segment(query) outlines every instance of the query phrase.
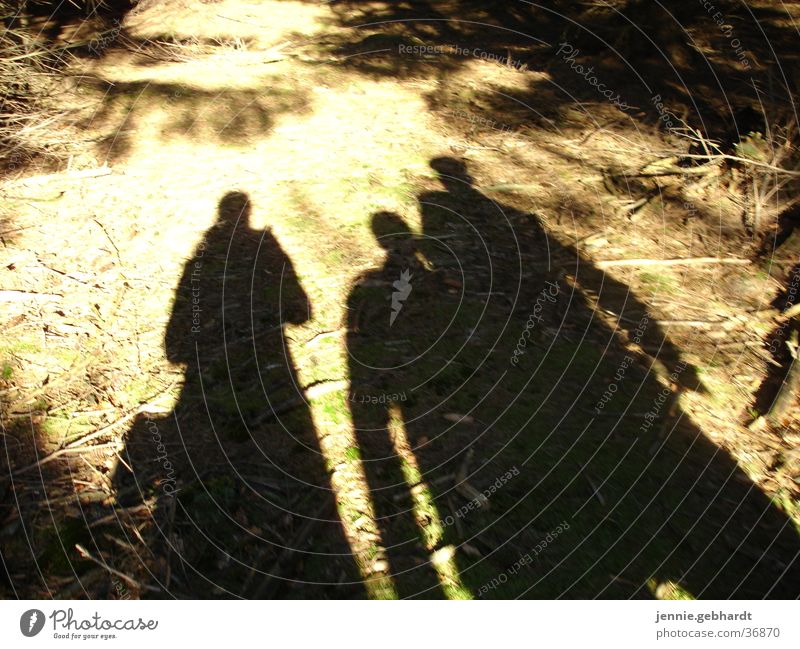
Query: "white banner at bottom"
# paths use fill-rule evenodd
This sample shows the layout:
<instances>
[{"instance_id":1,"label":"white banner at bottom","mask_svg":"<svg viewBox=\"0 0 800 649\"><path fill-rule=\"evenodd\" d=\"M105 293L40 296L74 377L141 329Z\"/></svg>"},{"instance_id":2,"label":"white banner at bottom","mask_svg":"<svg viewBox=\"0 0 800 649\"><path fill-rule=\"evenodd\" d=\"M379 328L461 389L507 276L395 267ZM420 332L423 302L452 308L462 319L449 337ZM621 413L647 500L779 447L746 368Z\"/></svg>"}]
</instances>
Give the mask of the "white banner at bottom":
<instances>
[{"instance_id":1,"label":"white banner at bottom","mask_svg":"<svg viewBox=\"0 0 800 649\"><path fill-rule=\"evenodd\" d=\"M372 647L406 649L410 646L519 647L600 641L614 647L687 646L800 647L800 603L787 601L730 602L642 601L512 601L456 602L407 601L397 602L337 601L0 601L0 637L3 647L86 646L100 645L119 648L183 646L198 641L205 646L235 642L270 646L343 648Z\"/></svg>"}]
</instances>

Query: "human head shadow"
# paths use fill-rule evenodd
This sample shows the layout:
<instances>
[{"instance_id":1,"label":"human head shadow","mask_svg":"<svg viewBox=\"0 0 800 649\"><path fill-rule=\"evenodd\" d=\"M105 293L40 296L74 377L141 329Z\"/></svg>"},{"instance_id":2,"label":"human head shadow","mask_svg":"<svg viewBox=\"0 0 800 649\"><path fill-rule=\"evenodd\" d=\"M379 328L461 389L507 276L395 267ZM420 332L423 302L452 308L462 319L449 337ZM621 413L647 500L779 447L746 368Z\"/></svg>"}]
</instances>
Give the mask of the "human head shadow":
<instances>
[{"instance_id":1,"label":"human head shadow","mask_svg":"<svg viewBox=\"0 0 800 649\"><path fill-rule=\"evenodd\" d=\"M478 190L463 161L442 157L430 163L444 189L420 193L423 236L413 248L426 262L418 293L416 281L398 319L406 317L406 336L382 324L364 341L364 308L351 296L351 376L354 386L372 383L383 393L406 395L398 407L423 483L431 492L446 530L443 542L456 546L462 581L474 594L487 595L485 585L503 573L505 586L491 592L498 597L648 597L663 592L664 584L703 598L754 597L797 597L799 541L789 519L757 488L726 451L712 443L679 406L679 394L705 390L694 367L683 358L645 306L625 285L599 271L572 246L549 235L534 213L494 201ZM391 288L387 283L410 264L409 255L390 250L383 269L365 275L360 282L383 294L382 312L368 320L381 323L388 318ZM382 518L383 534L412 549L414 536L399 524L405 501L396 496L383 507L396 515ZM378 414L366 404L353 412L360 443L374 445L373 431L386 425L385 407ZM410 362L401 369L359 368L352 361L354 349L365 359L399 358ZM468 506L463 484L492 493L490 507ZM433 589L420 579L411 582L414 594L429 596ZM552 532L566 521L571 527L554 541ZM388 479L378 474L373 485L383 488Z\"/></svg>"},{"instance_id":2,"label":"human head shadow","mask_svg":"<svg viewBox=\"0 0 800 649\"><path fill-rule=\"evenodd\" d=\"M184 267L165 335L166 356L171 362L185 366L181 395L169 417L142 414L128 433L125 456L133 472L121 466L115 479L124 504L124 495L155 505L158 536L151 547L162 569L155 576L162 581L169 572L172 589L181 596L286 597L324 597L349 592L342 582L358 590L358 579L342 531L324 461L285 335L285 325L302 323L310 318L310 305L290 261L271 231L253 229L250 223L251 206L246 193L230 191L219 202L218 217Z\"/></svg>"},{"instance_id":3,"label":"human head shadow","mask_svg":"<svg viewBox=\"0 0 800 649\"><path fill-rule=\"evenodd\" d=\"M347 339L350 383L348 399L362 465L381 538L381 555L376 559L386 566L380 570L390 575L398 596L404 597L441 595L438 575L429 557L440 547L439 539L429 533L425 514L420 508L418 479L405 430L407 407L413 391L415 350L426 345L427 332L419 327L420 307L429 308L436 297L431 291L430 274L418 257L419 241L401 217L391 212L377 212L371 218L372 231L378 245L385 251L385 260L381 267L364 273L356 279L348 299Z\"/></svg>"}]
</instances>

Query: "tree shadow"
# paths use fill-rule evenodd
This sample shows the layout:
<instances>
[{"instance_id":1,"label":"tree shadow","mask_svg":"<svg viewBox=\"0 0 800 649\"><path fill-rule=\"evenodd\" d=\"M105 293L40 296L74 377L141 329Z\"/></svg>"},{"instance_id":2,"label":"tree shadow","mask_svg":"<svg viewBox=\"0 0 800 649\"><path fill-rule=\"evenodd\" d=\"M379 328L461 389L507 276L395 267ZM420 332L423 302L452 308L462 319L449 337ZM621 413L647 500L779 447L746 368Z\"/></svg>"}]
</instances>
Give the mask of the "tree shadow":
<instances>
[{"instance_id":1,"label":"tree shadow","mask_svg":"<svg viewBox=\"0 0 800 649\"><path fill-rule=\"evenodd\" d=\"M3 406L0 421L5 459L0 476L0 597L22 599L51 598L55 596L76 597L99 591L103 576L89 570L92 566L78 557L74 547L75 542L91 548L96 547L91 531L85 526L80 498L86 496L71 479L73 467L53 462L39 464L52 450L52 444L41 427L42 414L32 412L26 417L10 417Z\"/></svg>"},{"instance_id":2,"label":"tree shadow","mask_svg":"<svg viewBox=\"0 0 800 649\"><path fill-rule=\"evenodd\" d=\"M793 319L784 319L773 328L764 339L764 345L774 362L768 366L766 375L756 391L753 406L756 412L760 414L768 414L776 403L776 399L788 377L795 360L786 343L797 343L791 339L793 335L797 337L797 326ZM787 274L786 284L787 288L773 300L772 306L782 313L794 306L798 301L798 292L800 284L800 265L795 265Z\"/></svg>"},{"instance_id":3,"label":"tree shadow","mask_svg":"<svg viewBox=\"0 0 800 649\"><path fill-rule=\"evenodd\" d=\"M429 596L436 591L414 522L405 459L390 443L387 420L400 419L419 468L419 484L430 491L445 532L438 546L455 545L462 581L475 595L503 597L643 597L679 593L705 598L798 596L800 540L789 519L770 502L727 453L712 443L681 409L679 396L704 389L695 368L684 360L630 289L592 266L574 247L553 240L535 215L491 200L477 190L463 162L445 157L431 163L445 189L420 193L422 236L413 238L396 218L376 214L376 233L388 254L382 269L364 274L350 299L351 407L392 570L403 594ZM359 402L359 394L384 396L382 402ZM465 486L485 495L465 499ZM393 324L391 318L395 301L403 304ZM395 401L394 415L383 404Z\"/></svg>"},{"instance_id":4,"label":"tree shadow","mask_svg":"<svg viewBox=\"0 0 800 649\"><path fill-rule=\"evenodd\" d=\"M129 135L137 132L143 120L158 120L160 137L168 142L180 137L214 143L221 147L250 147L254 138L261 138L273 128L276 117L288 112L303 113L308 107L308 99L304 94L273 87L268 91L257 89L207 89L174 82L139 81L123 82L111 82L104 79L86 77L80 83L103 94L103 102L82 126L101 127L109 134L97 144L108 162L122 161L134 145Z\"/></svg>"},{"instance_id":5,"label":"tree shadow","mask_svg":"<svg viewBox=\"0 0 800 649\"><path fill-rule=\"evenodd\" d=\"M437 79L439 90L431 95L432 109L442 104L442 94L460 92L456 73L475 59L539 73L536 79L523 79L518 87L479 92L471 101L474 110L502 123L513 123L523 106L529 114L543 113L563 119L575 104L601 106L608 103L596 90L598 82L613 92L636 122L649 125L663 124L664 110L678 127L678 118L729 148L750 131L764 131L763 108L773 113L792 109L791 83L784 69L798 58L793 44L796 34L787 11L765 6L752 7L735 2L717 2L711 12L699 4L622 0L587 5L561 0L534 2L489 3L481 0L452 0L435 4L424 0L401 3L355 2L351 0L336 0L330 4L339 25L353 30L353 37L342 39L338 51L346 57L339 63L370 75L403 77L413 75ZM593 87L587 80L589 75L598 79Z\"/></svg>"},{"instance_id":6,"label":"tree shadow","mask_svg":"<svg viewBox=\"0 0 800 649\"><path fill-rule=\"evenodd\" d=\"M38 31L37 38L44 38L50 42L67 41L80 33L119 25L128 13L133 10L135 3L131 0L104 0L100 2L91 0L70 2L53 2L46 0L21 0L16 3L20 6L9 25L12 28L25 19L27 25L35 27Z\"/></svg>"},{"instance_id":7,"label":"tree shadow","mask_svg":"<svg viewBox=\"0 0 800 649\"><path fill-rule=\"evenodd\" d=\"M134 501L155 503L158 536L150 547L158 559L158 579L165 590L186 596L279 597L339 597L358 589L358 577L339 521L328 472L286 339L285 326L308 321L311 307L288 258L271 232L251 229L249 219L251 207L245 194L231 191L220 200L218 219L198 246L179 283L164 342L169 361L186 366L180 399L169 417L142 414L128 432L125 456L130 467L119 466L115 481L121 491L135 482Z\"/></svg>"}]
</instances>

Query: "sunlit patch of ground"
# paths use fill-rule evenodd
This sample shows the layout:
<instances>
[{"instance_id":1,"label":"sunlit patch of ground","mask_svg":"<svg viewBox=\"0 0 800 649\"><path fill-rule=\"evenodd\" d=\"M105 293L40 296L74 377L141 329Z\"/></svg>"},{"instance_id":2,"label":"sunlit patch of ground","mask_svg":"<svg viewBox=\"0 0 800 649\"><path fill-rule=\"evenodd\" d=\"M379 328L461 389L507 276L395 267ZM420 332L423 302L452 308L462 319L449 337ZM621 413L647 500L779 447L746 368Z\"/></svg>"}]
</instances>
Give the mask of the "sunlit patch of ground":
<instances>
[{"instance_id":1,"label":"sunlit patch of ground","mask_svg":"<svg viewBox=\"0 0 800 649\"><path fill-rule=\"evenodd\" d=\"M173 39L177 40L240 41L252 46L256 49L264 50L296 35L311 37L323 31L330 16L330 10L322 3L269 1L224 0L220 2L196 3L189 0L179 0L174 2L142 2L133 15L129 16L126 25L135 35L145 40L155 41Z\"/></svg>"}]
</instances>

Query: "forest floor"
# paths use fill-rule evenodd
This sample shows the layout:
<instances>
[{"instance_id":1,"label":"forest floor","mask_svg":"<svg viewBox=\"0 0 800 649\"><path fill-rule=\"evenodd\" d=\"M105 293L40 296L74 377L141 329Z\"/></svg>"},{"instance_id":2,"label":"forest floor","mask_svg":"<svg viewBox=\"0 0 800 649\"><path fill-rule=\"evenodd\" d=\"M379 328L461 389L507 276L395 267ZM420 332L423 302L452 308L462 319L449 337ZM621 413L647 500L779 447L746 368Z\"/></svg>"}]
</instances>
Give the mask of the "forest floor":
<instances>
[{"instance_id":1,"label":"forest floor","mask_svg":"<svg viewBox=\"0 0 800 649\"><path fill-rule=\"evenodd\" d=\"M488 33L406 31L393 22L373 23L325 3L227 0L212 3L142 2L103 46L102 56L76 59L58 98L68 106L75 153L59 169L26 169L3 179L0 344L3 444L10 468L1 528L8 596L97 597L729 597L798 596L800 425L751 426L761 389L779 363L769 345L784 347L781 309L800 243L793 238L767 258L743 221L736 176L721 165L701 173L675 173L675 139L645 114L648 93L628 94L630 71L605 65L603 80L639 112L608 103L549 45L506 42L473 55ZM193 321L191 272L203 266L202 323ZM409 270L405 299L391 306Z\"/></svg>"}]
</instances>

